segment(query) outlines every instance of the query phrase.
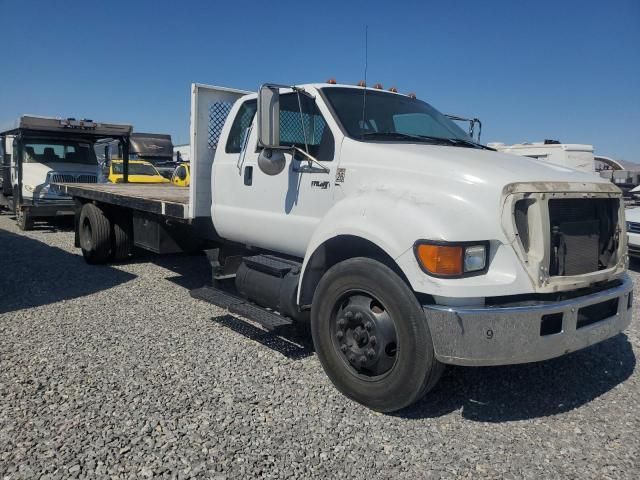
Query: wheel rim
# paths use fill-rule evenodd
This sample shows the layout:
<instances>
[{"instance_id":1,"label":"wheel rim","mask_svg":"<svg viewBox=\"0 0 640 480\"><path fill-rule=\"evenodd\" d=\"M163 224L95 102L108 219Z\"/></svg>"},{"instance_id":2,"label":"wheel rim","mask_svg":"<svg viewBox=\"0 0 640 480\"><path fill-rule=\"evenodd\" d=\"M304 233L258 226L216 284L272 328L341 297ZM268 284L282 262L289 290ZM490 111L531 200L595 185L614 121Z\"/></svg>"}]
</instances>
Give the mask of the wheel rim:
<instances>
[{"instance_id":1,"label":"wheel rim","mask_svg":"<svg viewBox=\"0 0 640 480\"><path fill-rule=\"evenodd\" d=\"M394 322L391 316L381 302L372 295L362 292L349 292L338 302L331 319L331 332L333 343L339 355L348 366L351 371L359 376L370 379L384 375L392 369L396 361L397 355L397 336Z\"/></svg>"},{"instance_id":2,"label":"wheel rim","mask_svg":"<svg viewBox=\"0 0 640 480\"><path fill-rule=\"evenodd\" d=\"M90 222L88 218L85 218L82 224L82 231L81 240L83 249L90 252L92 245L92 231Z\"/></svg>"}]
</instances>

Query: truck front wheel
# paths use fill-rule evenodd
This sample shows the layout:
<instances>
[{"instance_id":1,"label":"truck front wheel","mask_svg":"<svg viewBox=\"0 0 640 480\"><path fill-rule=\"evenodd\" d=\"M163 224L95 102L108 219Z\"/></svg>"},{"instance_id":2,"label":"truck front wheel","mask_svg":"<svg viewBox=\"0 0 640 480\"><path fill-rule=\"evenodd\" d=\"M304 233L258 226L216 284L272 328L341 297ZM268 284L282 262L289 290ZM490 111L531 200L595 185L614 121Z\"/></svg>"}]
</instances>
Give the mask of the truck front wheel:
<instances>
[{"instance_id":1,"label":"truck front wheel","mask_svg":"<svg viewBox=\"0 0 640 480\"><path fill-rule=\"evenodd\" d=\"M311 327L315 349L326 373L337 388L346 396L374 410L388 412L399 410L417 401L436 384L443 370L443 365L435 359L431 336L423 311L414 294L397 274L384 264L369 258L354 258L342 262L329 269L321 280L314 295L311 316Z\"/></svg>"},{"instance_id":2,"label":"truck front wheel","mask_svg":"<svg viewBox=\"0 0 640 480\"><path fill-rule=\"evenodd\" d=\"M86 262L90 264L102 264L108 261L111 249L111 227L110 222L101 209L92 203L86 203L82 208L77 226L81 249Z\"/></svg>"}]
</instances>

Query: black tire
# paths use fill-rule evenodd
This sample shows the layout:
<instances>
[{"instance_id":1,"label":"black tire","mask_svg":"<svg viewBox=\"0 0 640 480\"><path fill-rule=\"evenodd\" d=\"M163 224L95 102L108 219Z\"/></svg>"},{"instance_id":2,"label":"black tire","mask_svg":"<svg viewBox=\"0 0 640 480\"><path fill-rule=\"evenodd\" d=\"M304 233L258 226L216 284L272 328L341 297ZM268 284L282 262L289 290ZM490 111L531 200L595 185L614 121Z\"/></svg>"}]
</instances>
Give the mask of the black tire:
<instances>
[{"instance_id":1,"label":"black tire","mask_svg":"<svg viewBox=\"0 0 640 480\"><path fill-rule=\"evenodd\" d=\"M78 226L80 245L85 261L90 264L102 264L107 262L109 258L111 250L111 224L109 220L101 209L92 203L87 203L82 208L80 215Z\"/></svg>"},{"instance_id":2,"label":"black tire","mask_svg":"<svg viewBox=\"0 0 640 480\"><path fill-rule=\"evenodd\" d=\"M128 259L132 251L133 245L133 237L131 216L123 212L116 212L112 215L113 233L111 247L111 258L115 261L123 261Z\"/></svg>"},{"instance_id":3,"label":"black tire","mask_svg":"<svg viewBox=\"0 0 640 480\"><path fill-rule=\"evenodd\" d=\"M435 359L432 340L424 313L414 294L397 274L384 264L369 258L354 258L342 262L329 269L321 279L314 295L311 314L311 328L315 349L326 373L337 388L346 396L376 411L391 412L399 410L417 401L436 385L445 366ZM356 353L360 347L368 356ZM361 347L364 335L367 341Z\"/></svg>"},{"instance_id":4,"label":"black tire","mask_svg":"<svg viewBox=\"0 0 640 480\"><path fill-rule=\"evenodd\" d=\"M33 229L34 221L32 215L28 211L23 209L18 205L14 205L14 211L18 227L23 231L29 231Z\"/></svg>"}]
</instances>

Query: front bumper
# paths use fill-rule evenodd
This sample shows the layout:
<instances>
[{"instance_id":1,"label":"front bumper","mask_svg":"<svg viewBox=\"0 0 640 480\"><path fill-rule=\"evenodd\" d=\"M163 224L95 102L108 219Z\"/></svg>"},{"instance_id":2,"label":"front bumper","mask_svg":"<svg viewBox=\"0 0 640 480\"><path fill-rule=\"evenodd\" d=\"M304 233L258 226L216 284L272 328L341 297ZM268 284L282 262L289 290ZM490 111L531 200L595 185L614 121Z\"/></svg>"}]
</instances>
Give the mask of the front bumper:
<instances>
[{"instance_id":1,"label":"front bumper","mask_svg":"<svg viewBox=\"0 0 640 480\"><path fill-rule=\"evenodd\" d=\"M75 211L75 203L72 198L67 197L52 199L38 198L34 201L33 199L24 199L21 207L35 217L51 217L63 215L73 215Z\"/></svg>"},{"instance_id":2,"label":"front bumper","mask_svg":"<svg viewBox=\"0 0 640 480\"><path fill-rule=\"evenodd\" d=\"M632 317L631 300L633 283L626 273L621 279L620 285L598 292L563 301L539 303L523 306L497 307L453 307L437 305L423 305L433 341L436 358L443 363L472 366L484 366L514 364L545 360L587 347L618 334L628 326ZM542 326L543 320L559 327L560 332L548 334Z\"/></svg>"}]
</instances>

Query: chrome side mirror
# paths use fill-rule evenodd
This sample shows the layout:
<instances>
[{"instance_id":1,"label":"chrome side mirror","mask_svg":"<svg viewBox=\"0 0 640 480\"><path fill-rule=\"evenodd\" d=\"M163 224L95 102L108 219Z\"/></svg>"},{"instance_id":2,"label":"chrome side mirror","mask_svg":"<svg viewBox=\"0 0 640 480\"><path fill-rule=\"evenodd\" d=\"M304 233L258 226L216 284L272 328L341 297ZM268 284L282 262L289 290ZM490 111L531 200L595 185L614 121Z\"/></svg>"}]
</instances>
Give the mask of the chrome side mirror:
<instances>
[{"instance_id":1,"label":"chrome side mirror","mask_svg":"<svg viewBox=\"0 0 640 480\"><path fill-rule=\"evenodd\" d=\"M263 148L260 153L258 159L258 166L263 173L272 176L280 173L284 170L286 163L284 152L280 150L275 150L267 148Z\"/></svg>"},{"instance_id":2,"label":"chrome side mirror","mask_svg":"<svg viewBox=\"0 0 640 480\"><path fill-rule=\"evenodd\" d=\"M276 149L280 147L280 116L279 93L279 87L267 84L262 86L259 91L258 98L258 110L257 114L258 130L258 146L269 149Z\"/></svg>"}]
</instances>

